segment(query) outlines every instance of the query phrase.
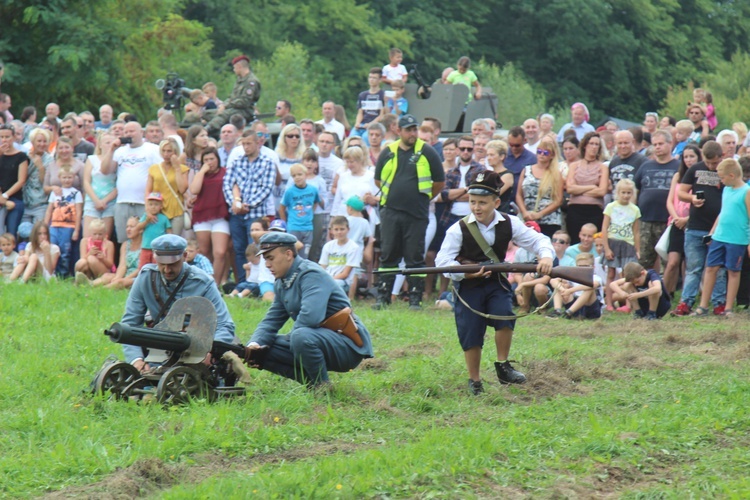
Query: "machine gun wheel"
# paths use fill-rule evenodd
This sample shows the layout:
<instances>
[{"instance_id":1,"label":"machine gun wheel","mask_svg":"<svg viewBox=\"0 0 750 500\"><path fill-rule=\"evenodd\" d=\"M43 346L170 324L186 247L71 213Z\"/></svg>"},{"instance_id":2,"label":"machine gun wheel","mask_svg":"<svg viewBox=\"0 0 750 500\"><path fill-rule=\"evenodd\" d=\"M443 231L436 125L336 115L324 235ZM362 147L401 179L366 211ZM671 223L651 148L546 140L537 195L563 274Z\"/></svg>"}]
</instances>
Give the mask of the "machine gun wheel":
<instances>
[{"instance_id":1,"label":"machine gun wheel","mask_svg":"<svg viewBox=\"0 0 750 500\"><path fill-rule=\"evenodd\" d=\"M185 366L176 366L167 371L159 381L157 389L157 400L161 403L166 405L171 404L183 404L188 402L192 399L196 399L205 398L211 401L215 399L215 393L212 387L208 383L205 378L198 370Z\"/></svg>"},{"instance_id":2,"label":"machine gun wheel","mask_svg":"<svg viewBox=\"0 0 750 500\"><path fill-rule=\"evenodd\" d=\"M140 377L138 370L129 363L122 362L118 362L103 368L96 380L95 385L95 393L105 395L110 394L119 400L123 397L123 391L134 381Z\"/></svg>"}]
</instances>

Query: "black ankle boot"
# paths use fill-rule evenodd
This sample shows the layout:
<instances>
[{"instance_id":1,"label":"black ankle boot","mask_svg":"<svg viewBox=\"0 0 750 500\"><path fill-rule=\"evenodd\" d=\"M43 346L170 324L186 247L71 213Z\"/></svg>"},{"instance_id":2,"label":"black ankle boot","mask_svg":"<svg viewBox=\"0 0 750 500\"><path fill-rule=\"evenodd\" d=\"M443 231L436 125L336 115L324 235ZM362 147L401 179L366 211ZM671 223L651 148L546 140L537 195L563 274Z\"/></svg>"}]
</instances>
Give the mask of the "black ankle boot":
<instances>
[{"instance_id":1,"label":"black ankle boot","mask_svg":"<svg viewBox=\"0 0 750 500\"><path fill-rule=\"evenodd\" d=\"M526 378L524 374L514 369L511 365L509 361L501 362L497 361L495 364L496 373L501 384L521 384L526 382Z\"/></svg>"}]
</instances>

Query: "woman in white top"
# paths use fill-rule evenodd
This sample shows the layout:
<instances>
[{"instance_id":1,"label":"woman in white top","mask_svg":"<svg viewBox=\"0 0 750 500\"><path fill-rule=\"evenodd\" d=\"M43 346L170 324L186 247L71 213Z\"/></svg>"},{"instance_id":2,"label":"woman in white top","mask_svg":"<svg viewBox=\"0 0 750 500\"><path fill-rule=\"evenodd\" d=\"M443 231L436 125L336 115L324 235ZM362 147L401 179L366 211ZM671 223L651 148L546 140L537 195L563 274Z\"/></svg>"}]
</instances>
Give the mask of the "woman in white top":
<instances>
[{"instance_id":1,"label":"woman in white top","mask_svg":"<svg viewBox=\"0 0 750 500\"><path fill-rule=\"evenodd\" d=\"M84 166L83 179L83 188L86 195L84 206L84 224L83 237L87 239L90 235L90 222L94 219L100 219L104 221L106 234L111 237L114 224L114 208L117 196L116 183L116 172L105 175L101 173L101 162L102 152L108 150L115 139L113 135L106 132L99 134L94 154L89 156Z\"/></svg>"},{"instance_id":2,"label":"woman in white top","mask_svg":"<svg viewBox=\"0 0 750 500\"><path fill-rule=\"evenodd\" d=\"M367 155L361 148L353 147L344 151L344 158L346 169L340 176L331 211L332 216L347 215L345 203L351 196L357 196L364 200L368 214L371 218L375 216L374 207L379 203L379 197L374 195L379 191L374 181L374 173L365 166Z\"/></svg>"}]
</instances>

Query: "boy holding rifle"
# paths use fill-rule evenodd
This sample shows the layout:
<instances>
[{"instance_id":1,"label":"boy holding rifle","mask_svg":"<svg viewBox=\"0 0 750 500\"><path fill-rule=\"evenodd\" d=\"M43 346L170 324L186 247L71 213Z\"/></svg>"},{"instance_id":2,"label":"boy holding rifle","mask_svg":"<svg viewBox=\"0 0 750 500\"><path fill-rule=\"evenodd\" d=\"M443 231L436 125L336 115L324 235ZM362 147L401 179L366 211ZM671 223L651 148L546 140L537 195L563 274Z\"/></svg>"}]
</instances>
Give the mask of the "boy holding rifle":
<instances>
[{"instance_id":1,"label":"boy holding rifle","mask_svg":"<svg viewBox=\"0 0 750 500\"><path fill-rule=\"evenodd\" d=\"M479 173L468 188L471 215L461 219L448 229L442 246L436 258L436 265L440 267L479 263L491 260L496 263L503 262L510 241L538 256L539 260L536 270L541 274L549 274L552 269L555 252L549 238L529 228L519 219L496 210L500 203L499 194L502 182L496 173L489 171ZM459 273L445 274L451 279L458 282L456 286L458 294L455 310L455 315L459 341L464 352L466 365L469 372L469 391L476 396L483 392L480 370L483 341L487 326L494 328L497 357L495 368L501 384L524 383L527 377L512 367L508 359L515 322L512 309L512 290L505 276L497 272L487 271L482 267L478 272L467 274ZM495 317L486 318L476 313L488 314Z\"/></svg>"}]
</instances>

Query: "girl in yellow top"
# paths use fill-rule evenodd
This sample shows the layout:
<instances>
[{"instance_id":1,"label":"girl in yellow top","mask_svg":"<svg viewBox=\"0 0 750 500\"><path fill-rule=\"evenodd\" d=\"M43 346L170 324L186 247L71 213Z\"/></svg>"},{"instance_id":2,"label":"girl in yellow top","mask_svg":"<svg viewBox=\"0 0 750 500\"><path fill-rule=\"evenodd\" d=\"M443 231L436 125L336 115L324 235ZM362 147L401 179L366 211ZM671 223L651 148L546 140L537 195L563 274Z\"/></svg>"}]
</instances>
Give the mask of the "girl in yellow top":
<instances>
[{"instance_id":1,"label":"girl in yellow top","mask_svg":"<svg viewBox=\"0 0 750 500\"><path fill-rule=\"evenodd\" d=\"M180 152L179 144L172 138L167 138L162 141L159 146L160 153L163 159L162 163L153 165L149 168L147 181L146 194L153 192L161 192L163 197L163 207L162 212L171 222L173 234L181 235L183 229L184 195L188 187L188 174L189 168L185 165L179 164Z\"/></svg>"}]
</instances>

